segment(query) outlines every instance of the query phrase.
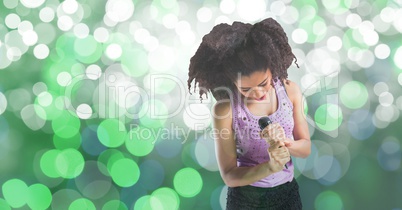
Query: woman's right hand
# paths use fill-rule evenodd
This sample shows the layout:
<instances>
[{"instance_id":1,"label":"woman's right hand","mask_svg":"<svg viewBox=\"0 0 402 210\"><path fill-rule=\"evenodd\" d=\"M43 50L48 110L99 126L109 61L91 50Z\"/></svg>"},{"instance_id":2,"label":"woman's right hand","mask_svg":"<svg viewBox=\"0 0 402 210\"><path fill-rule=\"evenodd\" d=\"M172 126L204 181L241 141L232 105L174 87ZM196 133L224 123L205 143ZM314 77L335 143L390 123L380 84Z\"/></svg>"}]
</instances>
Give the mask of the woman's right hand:
<instances>
[{"instance_id":1,"label":"woman's right hand","mask_svg":"<svg viewBox=\"0 0 402 210\"><path fill-rule=\"evenodd\" d=\"M268 168L271 172L275 173L283 170L285 164L290 161L290 154L287 147L285 146L284 142L278 140L276 141L272 141L271 139L270 145L268 149L268 152L270 159L267 163L268 164Z\"/></svg>"}]
</instances>

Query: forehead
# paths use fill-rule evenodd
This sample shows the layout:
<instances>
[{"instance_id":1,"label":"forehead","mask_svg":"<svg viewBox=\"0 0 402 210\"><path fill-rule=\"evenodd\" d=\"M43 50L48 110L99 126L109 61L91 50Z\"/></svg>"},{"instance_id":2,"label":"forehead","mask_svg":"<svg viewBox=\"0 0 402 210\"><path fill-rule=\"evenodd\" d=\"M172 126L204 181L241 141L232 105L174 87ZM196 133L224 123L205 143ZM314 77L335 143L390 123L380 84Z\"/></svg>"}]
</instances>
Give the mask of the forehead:
<instances>
[{"instance_id":1,"label":"forehead","mask_svg":"<svg viewBox=\"0 0 402 210\"><path fill-rule=\"evenodd\" d=\"M251 74L247 76L242 76L238 77L237 82L236 82L239 87L252 87L257 86L262 82L268 77L268 80L270 80L271 76L272 76L270 71L268 70L266 71L256 71Z\"/></svg>"}]
</instances>

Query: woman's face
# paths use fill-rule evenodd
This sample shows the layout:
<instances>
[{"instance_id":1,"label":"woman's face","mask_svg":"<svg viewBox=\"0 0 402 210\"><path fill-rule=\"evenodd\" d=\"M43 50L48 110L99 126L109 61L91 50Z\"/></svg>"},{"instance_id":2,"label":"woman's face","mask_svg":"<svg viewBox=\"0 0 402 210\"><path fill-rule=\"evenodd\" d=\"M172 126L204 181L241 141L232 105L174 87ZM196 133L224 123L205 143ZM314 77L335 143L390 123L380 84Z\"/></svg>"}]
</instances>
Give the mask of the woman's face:
<instances>
[{"instance_id":1,"label":"woman's face","mask_svg":"<svg viewBox=\"0 0 402 210\"><path fill-rule=\"evenodd\" d=\"M268 69L265 71L257 71L248 76L241 76L236 80L235 84L242 95L250 100L261 101L265 100L268 96L267 94L272 87L271 85L272 77L271 71Z\"/></svg>"}]
</instances>

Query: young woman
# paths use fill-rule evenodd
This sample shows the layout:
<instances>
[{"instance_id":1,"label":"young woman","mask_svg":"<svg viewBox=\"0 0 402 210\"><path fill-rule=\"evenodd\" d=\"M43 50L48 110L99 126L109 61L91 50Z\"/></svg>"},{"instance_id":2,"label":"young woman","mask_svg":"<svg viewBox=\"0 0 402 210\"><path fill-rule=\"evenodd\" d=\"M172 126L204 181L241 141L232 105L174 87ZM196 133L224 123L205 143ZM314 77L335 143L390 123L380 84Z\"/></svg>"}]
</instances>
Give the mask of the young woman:
<instances>
[{"instance_id":1,"label":"young woman","mask_svg":"<svg viewBox=\"0 0 402 210\"><path fill-rule=\"evenodd\" d=\"M311 142L306 120L303 112L301 91L295 83L287 79L287 70L291 63L296 59L288 43L288 39L282 27L271 17L253 25L234 21L233 25L221 24L214 27L210 33L204 36L202 42L190 62L188 85L190 91L192 81L198 84L200 97L210 91L218 102L213 107L214 128L219 131L215 136L216 154L222 179L228 187L227 202L227 209L293 209L303 209L297 183L294 177L294 167L290 156L306 158L310 153ZM264 116L268 116L273 123L261 130L257 121Z\"/></svg>"}]
</instances>

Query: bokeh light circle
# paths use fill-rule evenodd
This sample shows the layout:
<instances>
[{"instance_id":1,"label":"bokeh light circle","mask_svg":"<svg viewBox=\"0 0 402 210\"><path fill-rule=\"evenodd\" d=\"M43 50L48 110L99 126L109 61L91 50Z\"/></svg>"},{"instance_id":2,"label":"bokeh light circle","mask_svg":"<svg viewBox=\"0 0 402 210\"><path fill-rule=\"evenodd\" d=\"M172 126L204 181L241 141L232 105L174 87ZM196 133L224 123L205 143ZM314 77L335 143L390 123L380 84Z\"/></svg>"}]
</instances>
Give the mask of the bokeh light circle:
<instances>
[{"instance_id":1,"label":"bokeh light circle","mask_svg":"<svg viewBox=\"0 0 402 210\"><path fill-rule=\"evenodd\" d=\"M174 64L177 58L175 51L171 48L167 46L161 45L154 50L148 54L148 63L154 72L165 72L169 70Z\"/></svg>"},{"instance_id":2,"label":"bokeh light circle","mask_svg":"<svg viewBox=\"0 0 402 210\"><path fill-rule=\"evenodd\" d=\"M95 64L92 64L87 67L85 72L87 77L92 80L97 80L102 75L102 71L100 67L99 66Z\"/></svg>"},{"instance_id":3,"label":"bokeh light circle","mask_svg":"<svg viewBox=\"0 0 402 210\"><path fill-rule=\"evenodd\" d=\"M63 138L57 135L54 135L53 138L53 143L55 147L56 148L60 150L66 149L69 148L77 149L81 146L82 140L81 136L82 137L80 133L78 133L72 137L67 138Z\"/></svg>"},{"instance_id":4,"label":"bokeh light circle","mask_svg":"<svg viewBox=\"0 0 402 210\"><path fill-rule=\"evenodd\" d=\"M122 22L127 20L133 15L134 9L134 3L130 0L111 0L106 3L106 16L112 20L118 22Z\"/></svg>"},{"instance_id":5,"label":"bokeh light circle","mask_svg":"<svg viewBox=\"0 0 402 210\"><path fill-rule=\"evenodd\" d=\"M144 160L139 167L141 172L140 176L139 181L138 181L143 188L149 190L154 190L161 186L162 185L165 178L165 170L163 166L157 161L153 160Z\"/></svg>"},{"instance_id":6,"label":"bokeh light circle","mask_svg":"<svg viewBox=\"0 0 402 210\"><path fill-rule=\"evenodd\" d=\"M68 210L96 210L96 208L94 204L91 200L84 198L79 198L72 202L69 207Z\"/></svg>"},{"instance_id":7,"label":"bokeh light circle","mask_svg":"<svg viewBox=\"0 0 402 210\"><path fill-rule=\"evenodd\" d=\"M53 9L49 7L45 7L41 9L39 13L39 16L41 20L42 21L46 23L50 22L54 19L55 15L55 13Z\"/></svg>"},{"instance_id":8,"label":"bokeh light circle","mask_svg":"<svg viewBox=\"0 0 402 210\"><path fill-rule=\"evenodd\" d=\"M323 0L322 2L324 6L330 13L339 15L344 13L350 9L352 9L352 2L350 1L339 1Z\"/></svg>"},{"instance_id":9,"label":"bokeh light circle","mask_svg":"<svg viewBox=\"0 0 402 210\"><path fill-rule=\"evenodd\" d=\"M315 159L314 168L313 173L315 178L321 179L322 178L326 175L328 174L332 167L333 168L334 168L334 164L335 166L339 166L339 164L335 164L334 163L336 159L331 155L322 155ZM337 172L339 172L338 170Z\"/></svg>"},{"instance_id":10,"label":"bokeh light circle","mask_svg":"<svg viewBox=\"0 0 402 210\"><path fill-rule=\"evenodd\" d=\"M74 32L75 36L82 39L82 38L86 38L89 34L89 28L86 24L80 23L74 26Z\"/></svg>"},{"instance_id":11,"label":"bokeh light circle","mask_svg":"<svg viewBox=\"0 0 402 210\"><path fill-rule=\"evenodd\" d=\"M348 122L348 129L351 135L355 138L359 140L364 140L368 138L374 133L375 129L375 127L371 119L372 119L372 113L371 113L367 110L362 109L360 110L361 109L354 111L350 116Z\"/></svg>"},{"instance_id":12,"label":"bokeh light circle","mask_svg":"<svg viewBox=\"0 0 402 210\"><path fill-rule=\"evenodd\" d=\"M378 105L375 110L375 117L380 120L384 122L393 122L398 119L400 113L398 109L393 105L388 106Z\"/></svg>"},{"instance_id":13,"label":"bokeh light circle","mask_svg":"<svg viewBox=\"0 0 402 210\"><path fill-rule=\"evenodd\" d=\"M399 96L396 100L395 102L398 109L401 110L402 110L402 96Z\"/></svg>"},{"instance_id":14,"label":"bokeh light circle","mask_svg":"<svg viewBox=\"0 0 402 210\"><path fill-rule=\"evenodd\" d=\"M70 189L61 189L53 194L53 198L51 206L51 209L58 210L64 210L69 209L72 203L78 199L82 198L82 197L77 191ZM84 203L83 207L86 207Z\"/></svg>"},{"instance_id":15,"label":"bokeh light circle","mask_svg":"<svg viewBox=\"0 0 402 210\"><path fill-rule=\"evenodd\" d=\"M82 140L81 146L84 151L88 154L89 154L93 156L97 156L107 149L107 147L102 144L99 140L97 135L97 131L98 125L90 124L92 125L89 125L81 132Z\"/></svg>"},{"instance_id":16,"label":"bokeh light circle","mask_svg":"<svg viewBox=\"0 0 402 210\"><path fill-rule=\"evenodd\" d=\"M321 192L316 198L314 202L315 209L320 210L335 210L342 209L344 208L342 199L341 198L336 192L330 191L323 191L325 192Z\"/></svg>"},{"instance_id":17,"label":"bokeh light circle","mask_svg":"<svg viewBox=\"0 0 402 210\"><path fill-rule=\"evenodd\" d=\"M237 11L239 16L243 19L247 21L255 21L263 17L265 13L266 7L267 6L265 1L263 0L255 0L251 5L249 1L245 0L239 0L237 4Z\"/></svg>"},{"instance_id":18,"label":"bokeh light circle","mask_svg":"<svg viewBox=\"0 0 402 210\"><path fill-rule=\"evenodd\" d=\"M10 13L12 14L8 14L5 19L5 23L8 28L13 29L17 28L21 21L20 17L16 14L14 13Z\"/></svg>"},{"instance_id":19,"label":"bokeh light circle","mask_svg":"<svg viewBox=\"0 0 402 210\"><path fill-rule=\"evenodd\" d=\"M389 91L389 87L388 87L387 83L383 82L377 82L374 86L373 88L374 92L377 96L381 95L381 93Z\"/></svg>"},{"instance_id":20,"label":"bokeh light circle","mask_svg":"<svg viewBox=\"0 0 402 210\"><path fill-rule=\"evenodd\" d=\"M203 186L203 181L199 172L192 168L184 168L177 171L175 175L173 181L174 187L178 194L184 197L193 197L197 195L201 190Z\"/></svg>"},{"instance_id":21,"label":"bokeh light circle","mask_svg":"<svg viewBox=\"0 0 402 210\"><path fill-rule=\"evenodd\" d=\"M335 104L327 103L329 104L324 104L320 106L319 106L314 115L315 122L317 126L321 129L325 131L333 131L337 129L338 129L342 122L343 118L342 112L339 106Z\"/></svg>"},{"instance_id":22,"label":"bokeh light circle","mask_svg":"<svg viewBox=\"0 0 402 210\"><path fill-rule=\"evenodd\" d=\"M122 49L120 45L116 44L111 44L107 46L106 50L106 54L109 58L114 60L119 58L122 54Z\"/></svg>"},{"instance_id":23,"label":"bokeh light circle","mask_svg":"<svg viewBox=\"0 0 402 210\"><path fill-rule=\"evenodd\" d=\"M101 43L107 42L109 38L109 32L106 28L102 27L100 27L96 29L95 30L93 35L95 40Z\"/></svg>"},{"instance_id":24,"label":"bokeh light circle","mask_svg":"<svg viewBox=\"0 0 402 210\"><path fill-rule=\"evenodd\" d=\"M351 109L356 109L360 108L367 103L368 99L368 92L365 86L361 83L357 81L351 81L342 86L342 87L340 91L340 98L342 103L347 107Z\"/></svg>"},{"instance_id":25,"label":"bokeh light circle","mask_svg":"<svg viewBox=\"0 0 402 210\"><path fill-rule=\"evenodd\" d=\"M113 165L116 161L126 157L128 157L128 155L124 153L119 150L115 149L105 149L98 157L98 161L100 166L98 167L99 169L104 175L109 176L110 176L110 172ZM102 166L106 166L106 170L104 167Z\"/></svg>"},{"instance_id":26,"label":"bokeh light circle","mask_svg":"<svg viewBox=\"0 0 402 210\"><path fill-rule=\"evenodd\" d=\"M190 105L186 107L183 113L183 119L186 125L190 128L194 130L203 130L210 126L211 122L211 115L210 110L206 105L202 104L190 104Z\"/></svg>"},{"instance_id":27,"label":"bokeh light circle","mask_svg":"<svg viewBox=\"0 0 402 210\"><path fill-rule=\"evenodd\" d=\"M104 207L103 205L102 210L112 210L110 209L117 210L128 210L128 209L127 205L123 202L118 200L111 200L104 204Z\"/></svg>"},{"instance_id":28,"label":"bokeh light circle","mask_svg":"<svg viewBox=\"0 0 402 210\"><path fill-rule=\"evenodd\" d=\"M48 57L50 51L49 50L48 46L44 44L39 44L35 46L34 51L33 51L36 58L40 59L44 59Z\"/></svg>"},{"instance_id":29,"label":"bokeh light circle","mask_svg":"<svg viewBox=\"0 0 402 210\"><path fill-rule=\"evenodd\" d=\"M151 196L150 195L146 195L141 197L135 202L133 210L150 210L154 209L151 205ZM154 206L162 207L162 204L160 203L158 199L155 199L153 200L154 204L152 204ZM154 203L156 202L158 202L158 203Z\"/></svg>"},{"instance_id":30,"label":"bokeh light circle","mask_svg":"<svg viewBox=\"0 0 402 210\"><path fill-rule=\"evenodd\" d=\"M46 0L20 0L20 1L22 4L23 5L28 8L36 8L42 5L45 1Z\"/></svg>"},{"instance_id":31,"label":"bokeh light circle","mask_svg":"<svg viewBox=\"0 0 402 210\"><path fill-rule=\"evenodd\" d=\"M18 26L18 32L21 36L22 35L25 33L29 31L32 31L33 30L33 26L32 22L28 21L29 20L25 20L21 22Z\"/></svg>"},{"instance_id":32,"label":"bokeh light circle","mask_svg":"<svg viewBox=\"0 0 402 210\"><path fill-rule=\"evenodd\" d=\"M159 133L159 132L166 132L166 130L164 131L164 129L160 128L147 128L142 126L138 126L131 129L126 137L125 141L125 145L128 151L132 154L136 156L145 156L149 154L153 149L155 145L156 140L157 140L155 135ZM169 139L165 139L166 142Z\"/></svg>"},{"instance_id":33,"label":"bokeh light circle","mask_svg":"<svg viewBox=\"0 0 402 210\"><path fill-rule=\"evenodd\" d=\"M53 99L53 97L49 92L45 91L41 93L40 93L37 98L38 103L43 107L48 107L51 103L52 105Z\"/></svg>"},{"instance_id":34,"label":"bokeh light circle","mask_svg":"<svg viewBox=\"0 0 402 210\"><path fill-rule=\"evenodd\" d=\"M295 165L300 172L305 176L311 179L320 179L325 177L331 170L334 158L334 151L330 144L323 141L317 140L312 140L311 153L306 159L298 158L294 158L295 162ZM340 174L339 177L340 179Z\"/></svg>"},{"instance_id":35,"label":"bokeh light circle","mask_svg":"<svg viewBox=\"0 0 402 210\"><path fill-rule=\"evenodd\" d=\"M391 51L388 45L384 44L380 44L375 47L375 56L380 59L385 59L389 57Z\"/></svg>"},{"instance_id":36,"label":"bokeh light circle","mask_svg":"<svg viewBox=\"0 0 402 210\"><path fill-rule=\"evenodd\" d=\"M116 119L107 119L103 121L102 121L98 127L97 132L98 137L101 143L107 147L113 148L121 146L123 144L126 137L127 133L125 126L122 122Z\"/></svg>"},{"instance_id":37,"label":"bokeh light circle","mask_svg":"<svg viewBox=\"0 0 402 210\"><path fill-rule=\"evenodd\" d=\"M165 27L169 29L173 29L175 28L178 21L178 17L176 15L172 14L168 14L164 16L162 21Z\"/></svg>"},{"instance_id":38,"label":"bokeh light circle","mask_svg":"<svg viewBox=\"0 0 402 210\"><path fill-rule=\"evenodd\" d=\"M0 199L0 209L5 210L11 210L11 208L7 202L7 201L1 198Z\"/></svg>"},{"instance_id":39,"label":"bokeh light circle","mask_svg":"<svg viewBox=\"0 0 402 210\"><path fill-rule=\"evenodd\" d=\"M28 187L28 192L27 205L32 209L47 209L50 205L52 200L52 196L51 192L48 187L42 184L38 183L32 185Z\"/></svg>"},{"instance_id":40,"label":"bokeh light circle","mask_svg":"<svg viewBox=\"0 0 402 210\"><path fill-rule=\"evenodd\" d=\"M26 44L28 46L32 46L36 44L38 40L38 35L35 31L31 30L27 30L29 31L24 32L22 37L24 44Z\"/></svg>"},{"instance_id":41,"label":"bokeh light circle","mask_svg":"<svg viewBox=\"0 0 402 210\"><path fill-rule=\"evenodd\" d=\"M7 107L7 100L5 96L1 91L0 94L0 115L3 114Z\"/></svg>"},{"instance_id":42,"label":"bokeh light circle","mask_svg":"<svg viewBox=\"0 0 402 210\"><path fill-rule=\"evenodd\" d=\"M125 158L123 158L118 160L112 165L110 173L113 180L118 186L125 187L129 187L135 184L138 180L140 175L140 171L138 166L136 162L131 159Z\"/></svg>"},{"instance_id":43,"label":"bokeh light circle","mask_svg":"<svg viewBox=\"0 0 402 210\"><path fill-rule=\"evenodd\" d=\"M327 41L327 46L329 50L330 48L330 50L335 52L336 51L340 50L342 47L342 40L337 36L334 36L330 37Z\"/></svg>"},{"instance_id":44,"label":"bokeh light circle","mask_svg":"<svg viewBox=\"0 0 402 210\"><path fill-rule=\"evenodd\" d=\"M155 148L159 155L164 158L173 158L177 156L181 152L183 145L188 139L184 135L180 135L180 133L177 139L176 138L166 139L161 141L157 141L155 144ZM175 130L171 131L169 132L176 132Z\"/></svg>"},{"instance_id":45,"label":"bokeh light circle","mask_svg":"<svg viewBox=\"0 0 402 210\"><path fill-rule=\"evenodd\" d=\"M65 138L69 138L75 135L79 132L81 124L80 120L67 111L63 111L60 116L59 116L52 121L52 127L55 134L61 137Z\"/></svg>"},{"instance_id":46,"label":"bokeh light circle","mask_svg":"<svg viewBox=\"0 0 402 210\"><path fill-rule=\"evenodd\" d=\"M60 152L60 150L52 149L54 150L49 150L45 152L42 156L40 160L40 167L42 171L45 175L49 177L54 178L60 177L60 176L56 167L56 159L58 156Z\"/></svg>"},{"instance_id":47,"label":"bokeh light circle","mask_svg":"<svg viewBox=\"0 0 402 210\"><path fill-rule=\"evenodd\" d=\"M220 7L219 7L222 12L222 13L227 14L231 14L235 11L236 7L236 3L232 0L222 0L220 3Z\"/></svg>"},{"instance_id":48,"label":"bokeh light circle","mask_svg":"<svg viewBox=\"0 0 402 210\"><path fill-rule=\"evenodd\" d=\"M400 141L397 138L393 137L388 137L383 140L383 141L377 152L377 159L380 165L384 170L389 171L396 171L401 168L401 164L402 154Z\"/></svg>"},{"instance_id":49,"label":"bokeh light circle","mask_svg":"<svg viewBox=\"0 0 402 210\"><path fill-rule=\"evenodd\" d=\"M75 39L74 44L74 48L75 54L78 60L84 63L92 63L98 60L102 55L102 46L96 41L92 35L89 35L84 38L80 39Z\"/></svg>"},{"instance_id":50,"label":"bokeh light circle","mask_svg":"<svg viewBox=\"0 0 402 210\"><path fill-rule=\"evenodd\" d=\"M375 61L375 57L373 53L371 51L367 50L362 50L360 51L359 52L360 56L359 54L357 61L356 59L356 62L359 66L363 68L367 68L371 67L374 63Z\"/></svg>"},{"instance_id":51,"label":"bokeh light circle","mask_svg":"<svg viewBox=\"0 0 402 210\"><path fill-rule=\"evenodd\" d=\"M5 7L9 9L13 9L17 7L18 5L18 1L16 0L3 0L3 3Z\"/></svg>"},{"instance_id":52,"label":"bokeh light circle","mask_svg":"<svg viewBox=\"0 0 402 210\"><path fill-rule=\"evenodd\" d=\"M379 96L379 103L383 106L391 106L393 104L394 100L394 99L393 95L389 92L382 92Z\"/></svg>"},{"instance_id":53,"label":"bokeh light circle","mask_svg":"<svg viewBox=\"0 0 402 210\"><path fill-rule=\"evenodd\" d=\"M81 104L77 107L76 112L77 116L81 119L88 119L92 116L93 112L92 108L87 104Z\"/></svg>"},{"instance_id":54,"label":"bokeh light circle","mask_svg":"<svg viewBox=\"0 0 402 210\"><path fill-rule=\"evenodd\" d=\"M350 164L351 159L350 158L350 154L348 148L342 144L334 142L333 141L330 145L332 149L333 153L333 155L327 155L326 159L328 159L331 163L331 165L329 169L326 174L319 178L317 177L318 178L318 182L324 185L328 186L333 185L336 183L348 172ZM317 170L319 168L315 168L315 173ZM317 175L316 173L314 174Z\"/></svg>"},{"instance_id":55,"label":"bokeh light circle","mask_svg":"<svg viewBox=\"0 0 402 210\"><path fill-rule=\"evenodd\" d=\"M96 199L100 199L106 195L110 191L112 184L110 176L102 173L102 172L107 170L105 165L99 162L95 161L86 161L85 166L83 172L79 176L75 178L75 183L78 189L85 197L96 200Z\"/></svg>"},{"instance_id":56,"label":"bokeh light circle","mask_svg":"<svg viewBox=\"0 0 402 210\"><path fill-rule=\"evenodd\" d=\"M22 109L20 113L21 115L21 117L26 126L30 128L32 130L36 131L40 129L45 125L46 121L42 118L39 116L46 116L46 114L43 108L40 106L33 104L29 105L28 105Z\"/></svg>"},{"instance_id":57,"label":"bokeh light circle","mask_svg":"<svg viewBox=\"0 0 402 210\"><path fill-rule=\"evenodd\" d=\"M68 31L73 27L74 23L71 17L65 15L60 17L59 16L57 24L59 29L63 31Z\"/></svg>"},{"instance_id":58,"label":"bokeh light circle","mask_svg":"<svg viewBox=\"0 0 402 210\"><path fill-rule=\"evenodd\" d=\"M216 155L214 154L215 148L215 143L213 137L213 136L217 134L212 132L214 132L213 130L209 130L196 141L195 149L194 154L195 152L195 157L198 163L204 168L209 171L218 171L219 169L217 162Z\"/></svg>"},{"instance_id":59,"label":"bokeh light circle","mask_svg":"<svg viewBox=\"0 0 402 210\"><path fill-rule=\"evenodd\" d=\"M169 115L169 111L165 102L163 102L157 99L152 99L154 100L148 100L143 103L142 104L141 108L138 115L139 119L141 125L147 128L155 128L160 129L164 124Z\"/></svg>"},{"instance_id":60,"label":"bokeh light circle","mask_svg":"<svg viewBox=\"0 0 402 210\"><path fill-rule=\"evenodd\" d=\"M74 178L81 174L84 168L84 159L82 155L78 150L70 148L63 150L57 155L56 161L55 159L56 169L57 171L61 177L69 179Z\"/></svg>"},{"instance_id":61,"label":"bokeh light circle","mask_svg":"<svg viewBox=\"0 0 402 210\"><path fill-rule=\"evenodd\" d=\"M330 75L340 71L340 68L339 55L335 52L330 51L325 48L317 48L308 52L306 56L306 70L314 76L327 77Z\"/></svg>"},{"instance_id":62,"label":"bokeh light circle","mask_svg":"<svg viewBox=\"0 0 402 210\"><path fill-rule=\"evenodd\" d=\"M302 44L306 42L308 37L308 35L304 29L298 28L299 29L295 29L292 33L292 40L297 44Z\"/></svg>"},{"instance_id":63,"label":"bokeh light circle","mask_svg":"<svg viewBox=\"0 0 402 210\"><path fill-rule=\"evenodd\" d=\"M64 0L66 1L62 2L61 6L63 10L66 14L71 14L75 13L78 9L78 2L77 4L76 0Z\"/></svg>"},{"instance_id":64,"label":"bokeh light circle","mask_svg":"<svg viewBox=\"0 0 402 210\"><path fill-rule=\"evenodd\" d=\"M2 186L2 193L5 199L10 206L14 208L19 208L25 205L29 196L28 192L29 193L27 184L23 181L19 179L13 179L6 181Z\"/></svg>"},{"instance_id":65,"label":"bokeh light circle","mask_svg":"<svg viewBox=\"0 0 402 210\"><path fill-rule=\"evenodd\" d=\"M402 57L402 47L401 47L397 48L397 49L394 55L394 59L393 59L396 66L400 69L402 69L402 59L398 59Z\"/></svg>"},{"instance_id":66,"label":"bokeh light circle","mask_svg":"<svg viewBox=\"0 0 402 210\"><path fill-rule=\"evenodd\" d=\"M0 54L3 56L0 56L0 69L3 69L7 67L11 64L11 60L6 56L3 55L7 54L7 50L8 50L5 44L1 44L1 41L0 43Z\"/></svg>"},{"instance_id":67,"label":"bokeh light circle","mask_svg":"<svg viewBox=\"0 0 402 210\"><path fill-rule=\"evenodd\" d=\"M171 210L175 210L179 209L180 205L180 199L178 195L174 190L170 188L164 187L165 188L160 188L154 191L151 196L150 200L152 209L161 209ZM162 206L159 205L162 204ZM154 201L157 200L159 201Z\"/></svg>"},{"instance_id":68,"label":"bokeh light circle","mask_svg":"<svg viewBox=\"0 0 402 210\"><path fill-rule=\"evenodd\" d=\"M152 91L156 94L167 94L176 88L178 87L176 86L182 82L176 77L169 75L151 75L149 74L144 77L144 87L151 90Z\"/></svg>"},{"instance_id":69,"label":"bokeh light circle","mask_svg":"<svg viewBox=\"0 0 402 210\"><path fill-rule=\"evenodd\" d=\"M200 22L206 22L210 21L212 17L212 13L211 9L210 9L206 7L204 7L200 8L197 12L197 17Z\"/></svg>"}]
</instances>

